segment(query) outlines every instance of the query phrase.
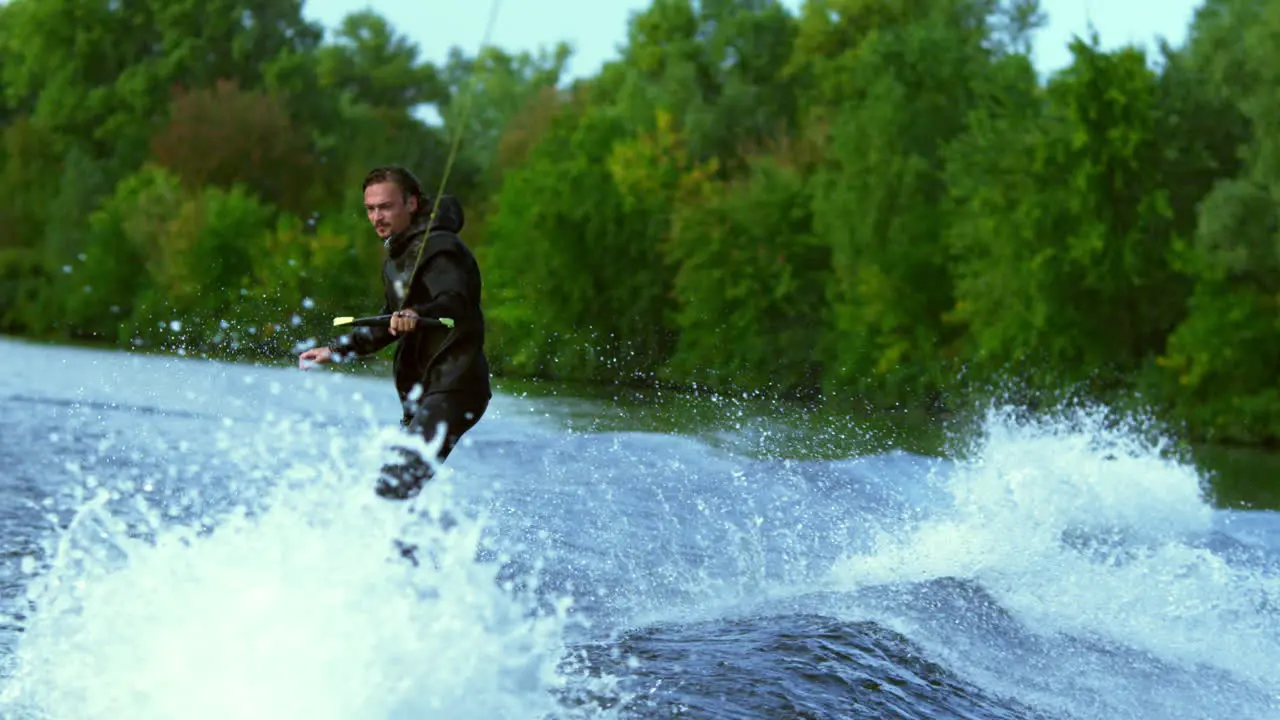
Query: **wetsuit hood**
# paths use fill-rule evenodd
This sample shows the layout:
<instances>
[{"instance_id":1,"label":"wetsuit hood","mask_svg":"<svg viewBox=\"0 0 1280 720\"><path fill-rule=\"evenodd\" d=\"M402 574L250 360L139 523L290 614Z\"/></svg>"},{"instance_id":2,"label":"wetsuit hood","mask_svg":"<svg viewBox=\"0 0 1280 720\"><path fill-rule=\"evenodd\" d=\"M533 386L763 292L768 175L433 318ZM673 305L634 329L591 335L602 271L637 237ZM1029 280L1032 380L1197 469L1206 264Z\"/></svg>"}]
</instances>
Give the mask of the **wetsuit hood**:
<instances>
[{"instance_id":1,"label":"wetsuit hood","mask_svg":"<svg viewBox=\"0 0 1280 720\"><path fill-rule=\"evenodd\" d=\"M385 244L392 257L399 257L413 240L425 231L436 232L440 231L459 234L465 225L465 218L462 206L455 196L442 195L435 208L435 217L431 219L429 211L424 214L408 228L401 232L387 238ZM429 218L431 222L428 228Z\"/></svg>"},{"instance_id":2,"label":"wetsuit hood","mask_svg":"<svg viewBox=\"0 0 1280 720\"><path fill-rule=\"evenodd\" d=\"M455 196L447 195L442 195L436 204L435 211L435 217L428 230L435 231L443 231L458 234L463 230L465 219L462 206Z\"/></svg>"}]
</instances>

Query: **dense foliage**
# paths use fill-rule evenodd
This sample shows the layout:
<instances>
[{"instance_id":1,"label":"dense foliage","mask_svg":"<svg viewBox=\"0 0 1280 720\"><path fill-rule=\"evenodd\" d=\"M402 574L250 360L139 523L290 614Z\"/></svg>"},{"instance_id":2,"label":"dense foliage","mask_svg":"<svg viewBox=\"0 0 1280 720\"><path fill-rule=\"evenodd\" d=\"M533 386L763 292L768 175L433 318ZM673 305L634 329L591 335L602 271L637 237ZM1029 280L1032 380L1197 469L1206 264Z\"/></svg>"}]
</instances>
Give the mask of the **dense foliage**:
<instances>
[{"instance_id":1,"label":"dense foliage","mask_svg":"<svg viewBox=\"0 0 1280 720\"><path fill-rule=\"evenodd\" d=\"M358 179L374 163L405 162L435 188L456 129L463 140L448 186L468 207L467 238L483 260L494 367L503 374L601 381L655 380L886 405L948 405L1014 384L1027 396L1072 392L1142 398L1200 437L1256 443L1280 440L1280 63L1280 0L1206 0L1183 47L1101 49L1092 37L1072 42L1073 64L1043 79L1030 61L1031 37L1044 18L1033 0L807 0L797 15L772 0L658 0L632 18L622 55L588 80L565 84L566 46L539 55L456 51L442 68L420 61L414 44L372 12L352 13L330 39L302 17L299 0L11 0L0 12L0 330L242 358L287 357L301 343L325 339L327 317L377 309L379 245L361 216ZM420 119L432 107L443 124Z\"/></svg>"}]
</instances>

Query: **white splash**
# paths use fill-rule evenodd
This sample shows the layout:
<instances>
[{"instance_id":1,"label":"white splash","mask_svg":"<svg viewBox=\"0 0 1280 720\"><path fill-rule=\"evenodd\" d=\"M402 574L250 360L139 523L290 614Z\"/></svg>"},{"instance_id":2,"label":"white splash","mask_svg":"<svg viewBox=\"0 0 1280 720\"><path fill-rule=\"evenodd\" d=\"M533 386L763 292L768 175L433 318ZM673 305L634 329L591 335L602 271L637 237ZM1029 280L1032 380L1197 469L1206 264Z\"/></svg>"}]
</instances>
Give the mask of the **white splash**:
<instances>
[{"instance_id":1,"label":"white splash","mask_svg":"<svg viewBox=\"0 0 1280 720\"><path fill-rule=\"evenodd\" d=\"M498 564L476 560L486 519L454 512L447 469L430 485L419 507L385 501L372 494L369 470L385 459L386 437L364 438L358 447L333 447L327 462L298 463L289 469L260 512L237 511L220 520L211 532L163 521L164 513L138 497L134 514L108 509L106 492L84 505L58 542L51 568L32 581L31 596L37 608L22 637L15 674L0 697L0 715L9 718L75 718L79 720L259 719L358 720L393 718L543 718L557 709L552 693L563 684L555 668L563 652L564 613L534 612L534 600L498 583ZM422 564L417 569L394 552L394 539L417 544ZM435 518L447 511L456 516L456 526L413 518L412 510ZM144 526L153 542L126 532L129 521Z\"/></svg>"},{"instance_id":2,"label":"white splash","mask_svg":"<svg viewBox=\"0 0 1280 720\"><path fill-rule=\"evenodd\" d=\"M971 458L956 465L949 482L955 505L950 510L910 530L882 529L874 551L846 557L832 569L831 584L845 590L951 578L976 581L1029 631L1047 636L1067 635L1131 650L1153 661L1184 668L1204 668L1251 683L1259 693L1280 698L1280 687L1272 670L1280 659L1280 615L1272 605L1280 595L1280 578L1258 567L1230 562L1202 542L1213 532L1215 511L1203 498L1201 479L1195 468L1164 456L1161 446L1140 440L1132 427L1108 425L1101 410L1020 423L1007 413L992 412ZM1129 688L1138 694L1170 695L1170 689Z\"/></svg>"}]
</instances>

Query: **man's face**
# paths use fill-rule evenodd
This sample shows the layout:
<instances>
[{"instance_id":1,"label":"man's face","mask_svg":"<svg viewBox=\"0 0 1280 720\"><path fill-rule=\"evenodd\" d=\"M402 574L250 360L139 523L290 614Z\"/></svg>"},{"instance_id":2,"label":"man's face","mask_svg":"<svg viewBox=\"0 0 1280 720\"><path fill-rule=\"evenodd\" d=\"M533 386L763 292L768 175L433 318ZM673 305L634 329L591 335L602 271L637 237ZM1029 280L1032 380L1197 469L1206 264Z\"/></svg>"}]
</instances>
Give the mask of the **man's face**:
<instances>
[{"instance_id":1,"label":"man's face","mask_svg":"<svg viewBox=\"0 0 1280 720\"><path fill-rule=\"evenodd\" d=\"M409 227L413 214L417 208L416 198L410 197L406 203L403 191L393 182L384 182L371 185L365 190L364 199L367 215L378 236L384 240L392 235L403 231Z\"/></svg>"}]
</instances>

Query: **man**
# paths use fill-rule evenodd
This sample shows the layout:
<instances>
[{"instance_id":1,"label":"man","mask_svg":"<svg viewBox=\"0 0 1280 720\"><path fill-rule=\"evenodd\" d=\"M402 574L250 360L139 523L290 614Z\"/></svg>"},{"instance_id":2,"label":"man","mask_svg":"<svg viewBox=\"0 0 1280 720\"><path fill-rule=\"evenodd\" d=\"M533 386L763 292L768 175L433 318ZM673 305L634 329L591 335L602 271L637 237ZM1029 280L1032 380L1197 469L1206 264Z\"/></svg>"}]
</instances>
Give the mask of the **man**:
<instances>
[{"instance_id":1,"label":"man","mask_svg":"<svg viewBox=\"0 0 1280 720\"><path fill-rule=\"evenodd\" d=\"M319 364L374 353L399 339L394 358L395 385L403 408L402 427L423 437L430 444L439 431L446 433L435 460L444 462L463 434L479 422L491 398L488 363L483 348L485 337L481 298L481 276L475 257L458 236L465 222L462 207L456 199L445 194L434 205L423 197L419 181L405 168L390 166L371 169L363 183L365 208L370 222L388 250L382 269L385 299L382 314L393 314L389 328L358 327L329 346L303 351L299 358ZM431 467L420 456L400 447L403 462L383 467L376 491L382 497L398 499L413 498L433 475ZM453 318L454 328L418 322L418 318Z\"/></svg>"}]
</instances>

